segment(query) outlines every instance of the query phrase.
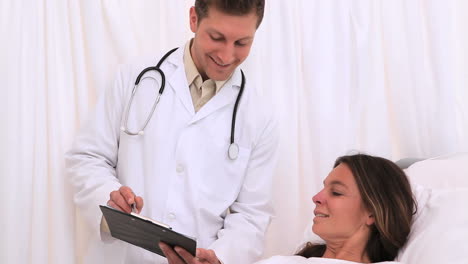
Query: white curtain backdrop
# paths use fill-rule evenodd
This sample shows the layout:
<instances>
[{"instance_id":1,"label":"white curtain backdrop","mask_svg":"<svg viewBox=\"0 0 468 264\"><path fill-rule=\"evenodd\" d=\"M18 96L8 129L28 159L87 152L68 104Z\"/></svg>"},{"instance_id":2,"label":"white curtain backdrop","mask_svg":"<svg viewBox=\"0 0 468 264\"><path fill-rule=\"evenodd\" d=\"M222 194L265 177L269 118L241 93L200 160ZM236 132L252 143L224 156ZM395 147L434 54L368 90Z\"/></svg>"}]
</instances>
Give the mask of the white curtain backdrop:
<instances>
[{"instance_id":1,"label":"white curtain backdrop","mask_svg":"<svg viewBox=\"0 0 468 264\"><path fill-rule=\"evenodd\" d=\"M267 235L265 256L293 253L315 208L310 199L320 188L336 157L354 151L361 151L395 160L405 157L428 157L468 150L468 0L267 0L264 22L258 30L250 58L243 65L247 80L275 103L281 131L280 160L275 175L275 203L277 214ZM52 0L0 0L0 95L0 168L2 204L0 247L0 263L80 263L90 237L73 205L71 192L64 174L63 154L70 147L74 136L92 108L99 93L111 84L117 65L144 54L156 54L182 44L192 36L188 26L188 8L193 4L193 0L143 0L139 1L95 0L74 1Z\"/></svg>"}]
</instances>

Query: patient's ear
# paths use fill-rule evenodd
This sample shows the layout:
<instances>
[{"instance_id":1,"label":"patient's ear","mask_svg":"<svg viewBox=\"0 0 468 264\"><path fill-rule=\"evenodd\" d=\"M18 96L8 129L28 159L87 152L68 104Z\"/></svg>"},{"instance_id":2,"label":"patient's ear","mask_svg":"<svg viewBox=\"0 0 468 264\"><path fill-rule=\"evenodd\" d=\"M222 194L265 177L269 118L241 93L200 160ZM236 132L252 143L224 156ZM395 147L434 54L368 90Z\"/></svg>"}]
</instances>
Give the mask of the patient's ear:
<instances>
[{"instance_id":1,"label":"patient's ear","mask_svg":"<svg viewBox=\"0 0 468 264\"><path fill-rule=\"evenodd\" d=\"M371 214L369 213L366 219L366 225L371 226L369 225L373 225L375 223L375 219L373 215L374 214Z\"/></svg>"}]
</instances>

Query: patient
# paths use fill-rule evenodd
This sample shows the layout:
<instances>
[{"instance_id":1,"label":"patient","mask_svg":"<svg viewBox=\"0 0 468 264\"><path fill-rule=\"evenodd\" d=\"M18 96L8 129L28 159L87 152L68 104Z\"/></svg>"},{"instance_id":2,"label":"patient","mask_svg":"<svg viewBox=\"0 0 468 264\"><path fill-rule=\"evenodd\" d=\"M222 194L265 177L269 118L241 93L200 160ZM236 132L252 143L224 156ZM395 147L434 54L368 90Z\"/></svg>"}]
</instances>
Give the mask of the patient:
<instances>
[{"instance_id":1,"label":"patient","mask_svg":"<svg viewBox=\"0 0 468 264\"><path fill-rule=\"evenodd\" d=\"M324 181L324 188L312 198L315 206L312 231L324 240L324 244L307 243L294 257L275 257L259 262L263 264L272 263L316 263L310 259L301 258L325 258L364 263L374 263L394 260L399 250L405 243L409 234L413 216L416 210L415 202L409 182L404 172L392 162L383 158L361 154L339 157L334 164L334 168Z\"/></svg>"}]
</instances>

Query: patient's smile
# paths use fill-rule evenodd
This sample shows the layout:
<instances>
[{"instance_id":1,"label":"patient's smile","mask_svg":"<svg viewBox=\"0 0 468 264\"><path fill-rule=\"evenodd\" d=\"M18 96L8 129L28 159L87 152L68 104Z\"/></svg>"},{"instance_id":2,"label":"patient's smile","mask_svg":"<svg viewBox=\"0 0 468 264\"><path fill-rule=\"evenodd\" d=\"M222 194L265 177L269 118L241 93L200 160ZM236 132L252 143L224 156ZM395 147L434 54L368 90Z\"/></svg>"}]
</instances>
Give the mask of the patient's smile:
<instances>
[{"instance_id":1,"label":"patient's smile","mask_svg":"<svg viewBox=\"0 0 468 264\"><path fill-rule=\"evenodd\" d=\"M328 217L328 215L320 214L315 215L318 217Z\"/></svg>"},{"instance_id":2,"label":"patient's smile","mask_svg":"<svg viewBox=\"0 0 468 264\"><path fill-rule=\"evenodd\" d=\"M314 215L317 217L326 218L330 216L321 212L315 211L314 210Z\"/></svg>"}]
</instances>

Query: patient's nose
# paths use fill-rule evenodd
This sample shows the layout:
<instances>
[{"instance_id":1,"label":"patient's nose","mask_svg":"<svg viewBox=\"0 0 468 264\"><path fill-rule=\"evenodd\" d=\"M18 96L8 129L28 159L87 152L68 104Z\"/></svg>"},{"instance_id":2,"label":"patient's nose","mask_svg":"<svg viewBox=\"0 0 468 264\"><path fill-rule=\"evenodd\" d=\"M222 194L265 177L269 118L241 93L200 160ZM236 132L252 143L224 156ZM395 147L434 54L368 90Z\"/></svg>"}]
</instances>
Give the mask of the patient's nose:
<instances>
[{"instance_id":1,"label":"patient's nose","mask_svg":"<svg viewBox=\"0 0 468 264\"><path fill-rule=\"evenodd\" d=\"M316 204L323 204L324 199L323 194L323 190L322 190L312 197L312 201Z\"/></svg>"}]
</instances>

